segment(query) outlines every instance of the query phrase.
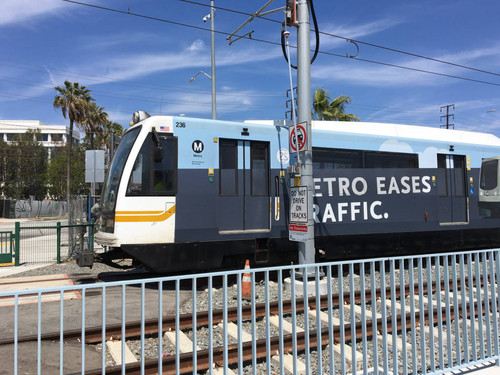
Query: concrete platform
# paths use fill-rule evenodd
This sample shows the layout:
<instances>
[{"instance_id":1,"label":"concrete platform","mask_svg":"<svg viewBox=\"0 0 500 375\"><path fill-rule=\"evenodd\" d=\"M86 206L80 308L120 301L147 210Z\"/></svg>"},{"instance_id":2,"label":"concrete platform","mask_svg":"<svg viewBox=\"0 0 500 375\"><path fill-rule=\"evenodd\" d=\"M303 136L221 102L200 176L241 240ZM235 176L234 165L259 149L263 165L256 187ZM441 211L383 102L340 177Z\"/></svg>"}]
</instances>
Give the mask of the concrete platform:
<instances>
[{"instance_id":1,"label":"concrete platform","mask_svg":"<svg viewBox=\"0 0 500 375\"><path fill-rule=\"evenodd\" d=\"M66 274L56 274L52 275L45 275L25 277L12 277L0 279L0 292L6 292L55 287L68 286L74 285L72 279ZM39 298L38 294L28 294L19 296L18 304L38 303ZM42 293L40 297L41 302L60 301L61 295L59 292L51 293ZM63 300L78 299L82 297L78 291L68 291L63 294ZM0 306L9 306L14 305L15 301L14 297L0 297Z\"/></svg>"},{"instance_id":2,"label":"concrete platform","mask_svg":"<svg viewBox=\"0 0 500 375\"><path fill-rule=\"evenodd\" d=\"M27 264L22 264L19 266L10 265L2 266L0 268L0 278L10 277L10 276L35 269L45 267L54 263L52 262L49 263L45 263Z\"/></svg>"}]
</instances>

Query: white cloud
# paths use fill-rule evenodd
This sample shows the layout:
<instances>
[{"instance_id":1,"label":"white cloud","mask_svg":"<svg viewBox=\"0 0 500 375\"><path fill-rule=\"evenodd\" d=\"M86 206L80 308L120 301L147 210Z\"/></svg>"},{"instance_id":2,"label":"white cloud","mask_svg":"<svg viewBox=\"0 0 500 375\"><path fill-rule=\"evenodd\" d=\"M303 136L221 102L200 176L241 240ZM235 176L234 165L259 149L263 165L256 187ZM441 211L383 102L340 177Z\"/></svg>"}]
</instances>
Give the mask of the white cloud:
<instances>
[{"instance_id":1,"label":"white cloud","mask_svg":"<svg viewBox=\"0 0 500 375\"><path fill-rule=\"evenodd\" d=\"M205 48L205 45L203 41L204 40L198 39L196 40L195 40L187 50L191 52L195 52L206 49Z\"/></svg>"},{"instance_id":2,"label":"white cloud","mask_svg":"<svg viewBox=\"0 0 500 375\"><path fill-rule=\"evenodd\" d=\"M15 24L23 25L28 20L37 17L58 13L63 7L68 5L60 0L11 0L2 2L2 9L0 13L0 25Z\"/></svg>"},{"instance_id":3,"label":"white cloud","mask_svg":"<svg viewBox=\"0 0 500 375\"><path fill-rule=\"evenodd\" d=\"M353 39L359 39L368 35L372 35L392 28L405 22L403 19L398 19L395 17L390 17L359 25L348 25L334 26L327 24L322 26L321 31L326 33ZM321 49L347 45L346 40L326 35L323 34L320 41L321 45ZM345 47L350 50L349 46Z\"/></svg>"},{"instance_id":4,"label":"white cloud","mask_svg":"<svg viewBox=\"0 0 500 375\"><path fill-rule=\"evenodd\" d=\"M205 115L208 117L211 113L211 95L201 95L197 92L180 94L173 94L166 98L162 108L162 114L184 114L188 117L195 117L201 115ZM254 91L231 92L233 93L218 92L216 97L217 105L217 113L233 113L250 106L256 105L255 99L260 96Z\"/></svg>"},{"instance_id":5,"label":"white cloud","mask_svg":"<svg viewBox=\"0 0 500 375\"><path fill-rule=\"evenodd\" d=\"M184 50L173 50L166 53L146 53L134 55L134 64L130 64L130 59L120 55L105 59L101 59L90 62L86 62L81 66L72 67L67 71L74 71L83 73L92 76L97 76L102 77L91 83L96 84L105 83L117 80L130 80L161 72L174 71L179 69L194 68L210 68L211 64L210 55L205 49L198 48L202 45L196 41ZM260 49L256 48L236 49L227 50L217 53L216 62L217 67L240 65L271 60L281 56L281 51L277 49L274 53L270 52L263 53Z\"/></svg>"}]
</instances>

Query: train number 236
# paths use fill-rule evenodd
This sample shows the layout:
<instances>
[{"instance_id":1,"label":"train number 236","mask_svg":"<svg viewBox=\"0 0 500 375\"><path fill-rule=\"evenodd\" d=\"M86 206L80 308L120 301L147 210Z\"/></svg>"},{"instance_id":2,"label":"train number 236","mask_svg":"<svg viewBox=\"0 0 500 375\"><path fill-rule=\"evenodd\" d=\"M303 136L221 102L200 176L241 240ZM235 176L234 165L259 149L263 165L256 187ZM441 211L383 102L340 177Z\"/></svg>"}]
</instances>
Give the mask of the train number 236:
<instances>
[{"instance_id":1,"label":"train number 236","mask_svg":"<svg viewBox=\"0 0 500 375\"><path fill-rule=\"evenodd\" d=\"M184 122L176 122L176 128L184 128L186 127L186 123Z\"/></svg>"}]
</instances>

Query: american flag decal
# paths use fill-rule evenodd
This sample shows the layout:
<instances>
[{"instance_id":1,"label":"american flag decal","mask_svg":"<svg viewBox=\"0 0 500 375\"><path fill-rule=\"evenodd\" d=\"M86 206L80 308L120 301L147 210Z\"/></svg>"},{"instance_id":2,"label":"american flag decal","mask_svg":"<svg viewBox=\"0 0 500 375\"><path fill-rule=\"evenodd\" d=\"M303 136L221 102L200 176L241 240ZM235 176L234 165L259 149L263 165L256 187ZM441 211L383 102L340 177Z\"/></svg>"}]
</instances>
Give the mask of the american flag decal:
<instances>
[{"instance_id":1,"label":"american flag decal","mask_svg":"<svg viewBox=\"0 0 500 375\"><path fill-rule=\"evenodd\" d=\"M170 129L166 126L160 126L159 129L159 131L166 132L170 131L168 130Z\"/></svg>"}]
</instances>

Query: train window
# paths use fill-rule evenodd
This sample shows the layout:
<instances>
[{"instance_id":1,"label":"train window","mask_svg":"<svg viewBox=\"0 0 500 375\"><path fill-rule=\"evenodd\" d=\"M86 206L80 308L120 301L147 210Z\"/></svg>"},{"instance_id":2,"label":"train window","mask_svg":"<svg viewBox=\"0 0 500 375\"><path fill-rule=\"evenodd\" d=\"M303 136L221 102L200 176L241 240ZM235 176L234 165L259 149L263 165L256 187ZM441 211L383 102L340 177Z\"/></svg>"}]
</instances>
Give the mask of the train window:
<instances>
[{"instance_id":1,"label":"train window","mask_svg":"<svg viewBox=\"0 0 500 375\"><path fill-rule=\"evenodd\" d=\"M465 191L465 182L464 184L465 178L465 157L458 155L452 155L453 159L454 167L454 172L455 196L458 197L465 197L466 192Z\"/></svg>"},{"instance_id":2,"label":"train window","mask_svg":"<svg viewBox=\"0 0 500 375\"><path fill-rule=\"evenodd\" d=\"M393 152L367 151L357 150L341 149L313 148L313 169L340 169L363 168L418 168L418 155L416 154Z\"/></svg>"},{"instance_id":3,"label":"train window","mask_svg":"<svg viewBox=\"0 0 500 375\"><path fill-rule=\"evenodd\" d=\"M448 196L448 185L447 162L447 155L442 154L438 154L437 156L438 160L438 181L441 181L438 185L439 196L444 197Z\"/></svg>"},{"instance_id":4,"label":"train window","mask_svg":"<svg viewBox=\"0 0 500 375\"><path fill-rule=\"evenodd\" d=\"M269 144L262 142L251 142L250 154L251 162L251 196L269 196Z\"/></svg>"},{"instance_id":5,"label":"train window","mask_svg":"<svg viewBox=\"0 0 500 375\"><path fill-rule=\"evenodd\" d=\"M219 152L220 188L220 196L237 196L238 174L237 141L233 140L220 139L219 146Z\"/></svg>"},{"instance_id":6,"label":"train window","mask_svg":"<svg viewBox=\"0 0 500 375\"><path fill-rule=\"evenodd\" d=\"M176 194L177 190L177 138L169 136L162 135L158 137L163 156L160 160L155 161L154 152L156 145L150 133L143 144L134 164L127 189L127 195L139 196L152 195L170 196Z\"/></svg>"},{"instance_id":7,"label":"train window","mask_svg":"<svg viewBox=\"0 0 500 375\"><path fill-rule=\"evenodd\" d=\"M130 152L135 142L141 128L140 126L127 132L123 137L118 147L114 157L114 161L111 165L111 169L109 170L103 190L102 205L102 211L110 211L115 209L116 199L118 192L119 185L121 180L122 174L124 168Z\"/></svg>"},{"instance_id":8,"label":"train window","mask_svg":"<svg viewBox=\"0 0 500 375\"><path fill-rule=\"evenodd\" d=\"M394 152L366 151L364 151L364 167L367 168L418 168L418 155L414 154Z\"/></svg>"},{"instance_id":9,"label":"train window","mask_svg":"<svg viewBox=\"0 0 500 375\"><path fill-rule=\"evenodd\" d=\"M481 167L480 184L480 188L484 190L492 190L497 188L498 180L497 182L498 170L498 160L496 159L494 160L489 160L483 161Z\"/></svg>"},{"instance_id":10,"label":"train window","mask_svg":"<svg viewBox=\"0 0 500 375\"><path fill-rule=\"evenodd\" d=\"M154 154L151 160L153 164L152 176L153 176L151 195L176 195L177 191L177 138L169 136L159 136L160 146L162 149L162 156L161 160L154 160Z\"/></svg>"},{"instance_id":11,"label":"train window","mask_svg":"<svg viewBox=\"0 0 500 375\"><path fill-rule=\"evenodd\" d=\"M328 169L351 168L362 168L362 152L358 150L335 149L319 148L313 148L313 169Z\"/></svg>"}]
</instances>

